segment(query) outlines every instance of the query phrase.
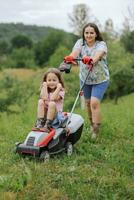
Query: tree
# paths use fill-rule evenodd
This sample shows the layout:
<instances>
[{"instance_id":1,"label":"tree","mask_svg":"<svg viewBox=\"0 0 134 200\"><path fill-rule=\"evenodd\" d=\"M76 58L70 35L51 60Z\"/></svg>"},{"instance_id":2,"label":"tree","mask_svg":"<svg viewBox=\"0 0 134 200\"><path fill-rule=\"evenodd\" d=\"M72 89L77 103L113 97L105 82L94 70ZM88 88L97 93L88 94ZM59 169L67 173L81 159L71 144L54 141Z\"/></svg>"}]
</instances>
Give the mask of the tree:
<instances>
[{"instance_id":1,"label":"tree","mask_svg":"<svg viewBox=\"0 0 134 200\"><path fill-rule=\"evenodd\" d=\"M36 63L40 65L41 66L42 66L47 63L50 57L55 51L59 46L63 38L64 34L64 32L60 31L53 30L55 31L51 31L49 35L43 40L45 41L38 42L35 47L35 59Z\"/></svg>"},{"instance_id":2,"label":"tree","mask_svg":"<svg viewBox=\"0 0 134 200\"><path fill-rule=\"evenodd\" d=\"M59 48L57 48L55 52L53 52L55 53L51 55L48 63L49 66L59 67L60 63L62 62L64 57L66 57L64 56L69 54L70 50L69 50L64 46L59 46Z\"/></svg>"},{"instance_id":3,"label":"tree","mask_svg":"<svg viewBox=\"0 0 134 200\"><path fill-rule=\"evenodd\" d=\"M114 30L114 25L112 19L108 18L110 19L107 19L105 23L104 32L108 35L109 39L113 39L117 38L117 34Z\"/></svg>"},{"instance_id":4,"label":"tree","mask_svg":"<svg viewBox=\"0 0 134 200\"><path fill-rule=\"evenodd\" d=\"M71 51L71 49L73 45L77 38L72 34L70 34L60 30L54 30L49 33L49 34L45 39L39 42L35 45L35 50L34 48L35 54L35 60L38 65L43 66L45 64L47 64L50 58L51 57L52 57L55 52L59 47L60 46L64 46ZM64 56L66 55L65 53ZM60 63L60 60L59 61Z\"/></svg>"},{"instance_id":5,"label":"tree","mask_svg":"<svg viewBox=\"0 0 134 200\"><path fill-rule=\"evenodd\" d=\"M31 47L32 49L32 40L28 37L24 35L16 35L18 36L13 37L11 41L12 47L13 48L19 48L26 47L30 49Z\"/></svg>"},{"instance_id":6,"label":"tree","mask_svg":"<svg viewBox=\"0 0 134 200\"><path fill-rule=\"evenodd\" d=\"M134 0L133 3L131 1L131 5L128 6L128 11L125 17L123 25L124 27L124 32L133 31L134 29Z\"/></svg>"},{"instance_id":7,"label":"tree","mask_svg":"<svg viewBox=\"0 0 134 200\"><path fill-rule=\"evenodd\" d=\"M7 54L9 50L9 46L7 42L5 41L0 41L0 55Z\"/></svg>"},{"instance_id":8,"label":"tree","mask_svg":"<svg viewBox=\"0 0 134 200\"><path fill-rule=\"evenodd\" d=\"M119 68L114 72L112 73L111 78L111 83L112 87L109 89L108 93L110 98L113 99L114 99L116 105L118 102L119 97L124 96L122 95L127 95L134 92L134 70L131 66L128 68L125 67Z\"/></svg>"},{"instance_id":9,"label":"tree","mask_svg":"<svg viewBox=\"0 0 134 200\"><path fill-rule=\"evenodd\" d=\"M73 7L73 10L72 14L70 14L68 15L70 20L70 26L73 27L74 31L75 34L77 35L81 35L82 30L84 26L88 23L90 18L89 16L90 12L90 8L85 4L78 4Z\"/></svg>"},{"instance_id":10,"label":"tree","mask_svg":"<svg viewBox=\"0 0 134 200\"><path fill-rule=\"evenodd\" d=\"M110 99L114 99L115 103L119 102L118 101L118 98L124 95L130 94L130 93L134 92L134 59L133 54L128 53L123 46L123 45L120 44L120 41L117 42L113 41L109 41L108 44L108 49L110 49L108 59L108 65L110 72L110 84L108 90L106 94Z\"/></svg>"},{"instance_id":11,"label":"tree","mask_svg":"<svg viewBox=\"0 0 134 200\"><path fill-rule=\"evenodd\" d=\"M10 57L12 60L13 61L12 66L9 67L22 68L33 68L35 67L34 58L33 60L34 55L33 57L33 52L32 50L25 47L17 49L13 49L12 53L11 53Z\"/></svg>"},{"instance_id":12,"label":"tree","mask_svg":"<svg viewBox=\"0 0 134 200\"><path fill-rule=\"evenodd\" d=\"M126 50L127 51L131 53L134 53L134 46L132 41L134 41L134 31L130 31L132 32L124 32L124 33L121 37L121 41L123 44Z\"/></svg>"}]
</instances>

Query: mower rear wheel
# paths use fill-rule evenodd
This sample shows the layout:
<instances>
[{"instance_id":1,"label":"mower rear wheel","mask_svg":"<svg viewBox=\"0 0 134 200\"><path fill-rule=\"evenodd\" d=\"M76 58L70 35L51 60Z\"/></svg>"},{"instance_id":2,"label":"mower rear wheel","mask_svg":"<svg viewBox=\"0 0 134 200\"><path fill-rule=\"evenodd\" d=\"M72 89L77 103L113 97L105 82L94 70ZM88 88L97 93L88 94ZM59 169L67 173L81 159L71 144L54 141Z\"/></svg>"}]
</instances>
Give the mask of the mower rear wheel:
<instances>
[{"instance_id":1,"label":"mower rear wheel","mask_svg":"<svg viewBox=\"0 0 134 200\"><path fill-rule=\"evenodd\" d=\"M73 152L73 146L71 142L67 142L66 147L66 152L68 156L71 156Z\"/></svg>"},{"instance_id":2,"label":"mower rear wheel","mask_svg":"<svg viewBox=\"0 0 134 200\"><path fill-rule=\"evenodd\" d=\"M50 155L48 151L42 151L40 155L39 160L44 162L49 161L50 157Z\"/></svg>"}]
</instances>

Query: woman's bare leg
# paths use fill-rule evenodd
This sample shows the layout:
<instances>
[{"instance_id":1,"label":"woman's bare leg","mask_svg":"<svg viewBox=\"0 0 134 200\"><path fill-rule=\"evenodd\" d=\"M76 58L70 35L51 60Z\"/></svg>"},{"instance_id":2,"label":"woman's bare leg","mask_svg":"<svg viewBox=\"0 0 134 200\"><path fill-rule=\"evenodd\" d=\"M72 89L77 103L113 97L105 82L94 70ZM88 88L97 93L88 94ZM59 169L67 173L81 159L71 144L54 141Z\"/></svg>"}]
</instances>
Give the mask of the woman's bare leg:
<instances>
[{"instance_id":1,"label":"woman's bare leg","mask_svg":"<svg viewBox=\"0 0 134 200\"><path fill-rule=\"evenodd\" d=\"M90 99L85 99L85 103L88 114L89 120L92 126L92 116L91 107L91 103Z\"/></svg>"},{"instance_id":2,"label":"woman's bare leg","mask_svg":"<svg viewBox=\"0 0 134 200\"><path fill-rule=\"evenodd\" d=\"M101 119L100 104L100 100L95 97L91 97L91 107L92 117L93 123L94 123L98 124L101 123Z\"/></svg>"},{"instance_id":3,"label":"woman's bare leg","mask_svg":"<svg viewBox=\"0 0 134 200\"><path fill-rule=\"evenodd\" d=\"M95 138L97 133L99 132L99 130L101 122L101 117L100 104L100 100L95 97L91 97L91 109L92 115L93 129L93 133L92 138Z\"/></svg>"}]
</instances>

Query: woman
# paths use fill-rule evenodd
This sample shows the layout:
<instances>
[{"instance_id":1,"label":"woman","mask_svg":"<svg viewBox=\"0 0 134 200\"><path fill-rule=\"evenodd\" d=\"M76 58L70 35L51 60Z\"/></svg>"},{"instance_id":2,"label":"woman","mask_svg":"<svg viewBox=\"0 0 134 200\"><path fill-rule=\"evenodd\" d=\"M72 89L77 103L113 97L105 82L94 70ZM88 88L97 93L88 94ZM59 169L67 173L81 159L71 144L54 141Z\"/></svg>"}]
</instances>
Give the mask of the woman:
<instances>
[{"instance_id":1,"label":"woman","mask_svg":"<svg viewBox=\"0 0 134 200\"><path fill-rule=\"evenodd\" d=\"M108 87L109 83L109 72L107 66L107 59L106 61L107 53L107 47L96 24L92 23L88 23L83 29L83 31L82 38L78 40L74 46L72 51L70 55L65 57L64 59L66 63L73 63L75 58L79 57L83 60L79 62L80 70L79 76L81 85L82 85L86 78L88 73L89 73L89 75L84 86L83 91L86 105L91 125L92 139L95 139L99 131L100 126L101 124L101 120L100 103ZM93 63L93 68L92 66ZM89 72L90 69L90 74Z\"/></svg>"}]
</instances>

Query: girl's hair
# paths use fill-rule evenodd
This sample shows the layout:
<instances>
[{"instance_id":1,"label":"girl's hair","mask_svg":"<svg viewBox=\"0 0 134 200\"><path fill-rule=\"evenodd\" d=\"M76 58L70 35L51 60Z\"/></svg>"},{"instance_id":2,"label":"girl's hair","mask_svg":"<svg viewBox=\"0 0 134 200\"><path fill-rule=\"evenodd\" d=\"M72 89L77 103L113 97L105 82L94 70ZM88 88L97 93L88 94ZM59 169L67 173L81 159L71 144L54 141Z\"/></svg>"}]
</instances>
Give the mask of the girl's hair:
<instances>
[{"instance_id":1,"label":"girl's hair","mask_svg":"<svg viewBox=\"0 0 134 200\"><path fill-rule=\"evenodd\" d=\"M85 34L85 29L90 26L90 27L94 28L95 31L97 36L96 39L96 40L100 41L104 41L103 40L102 36L97 25L93 23L89 23L85 25L82 32L83 43L83 45L85 41L84 32Z\"/></svg>"},{"instance_id":2,"label":"girl's hair","mask_svg":"<svg viewBox=\"0 0 134 200\"><path fill-rule=\"evenodd\" d=\"M53 73L58 77L59 81L64 89L64 81L60 71L56 68L49 68L46 72L43 77L43 81L41 82L46 82L47 77L49 73Z\"/></svg>"}]
</instances>

